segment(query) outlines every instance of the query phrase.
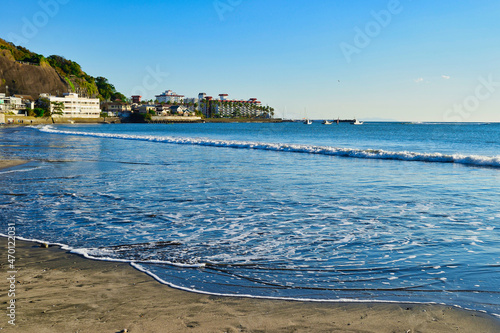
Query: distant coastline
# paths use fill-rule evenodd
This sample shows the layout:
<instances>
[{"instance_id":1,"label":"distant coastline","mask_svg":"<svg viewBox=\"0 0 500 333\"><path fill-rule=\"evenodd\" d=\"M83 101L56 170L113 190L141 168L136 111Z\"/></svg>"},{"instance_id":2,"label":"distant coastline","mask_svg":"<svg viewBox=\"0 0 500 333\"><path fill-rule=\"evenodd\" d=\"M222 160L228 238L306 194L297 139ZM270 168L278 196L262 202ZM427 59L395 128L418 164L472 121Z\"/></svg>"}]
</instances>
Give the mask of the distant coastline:
<instances>
[{"instance_id":1,"label":"distant coastline","mask_svg":"<svg viewBox=\"0 0 500 333\"><path fill-rule=\"evenodd\" d=\"M96 124L115 123L119 123L121 122L120 118L116 117L112 117L88 118L65 118L53 117L55 118L47 117L35 117L23 116L5 115L5 124L0 124L0 126L24 126L37 125L60 124Z\"/></svg>"},{"instance_id":2,"label":"distant coastline","mask_svg":"<svg viewBox=\"0 0 500 333\"><path fill-rule=\"evenodd\" d=\"M61 124L108 124L131 123L135 122L117 117L83 118L69 118L55 117L51 118L18 116L6 116L6 120L4 126L23 126L38 125ZM294 120L285 120L278 118L274 119L248 118L210 118L188 117L163 117L146 123L272 123L291 122Z\"/></svg>"},{"instance_id":3,"label":"distant coastline","mask_svg":"<svg viewBox=\"0 0 500 333\"><path fill-rule=\"evenodd\" d=\"M5 115L5 124L0 124L0 125L11 126L15 125L20 126L38 125L59 124L108 124L131 123L209 123L274 123L297 122L302 122L302 119L263 118L211 118L189 117L156 117L149 121L135 121L127 118L113 117L87 118L41 117L18 116L14 115ZM349 119L339 119L339 123L351 123L355 120ZM322 121L319 119L315 120L315 122ZM334 123L338 120L332 120Z\"/></svg>"}]
</instances>

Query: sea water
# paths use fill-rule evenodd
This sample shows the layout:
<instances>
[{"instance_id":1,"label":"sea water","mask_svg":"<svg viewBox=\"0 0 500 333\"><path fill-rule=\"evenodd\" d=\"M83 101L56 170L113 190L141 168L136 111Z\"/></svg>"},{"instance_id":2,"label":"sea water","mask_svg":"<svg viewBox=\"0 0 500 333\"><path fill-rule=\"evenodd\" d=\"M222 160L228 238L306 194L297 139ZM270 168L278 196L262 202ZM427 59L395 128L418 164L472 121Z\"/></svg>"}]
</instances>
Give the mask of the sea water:
<instances>
[{"instance_id":1,"label":"sea water","mask_svg":"<svg viewBox=\"0 0 500 333\"><path fill-rule=\"evenodd\" d=\"M361 126L288 123L251 123L208 124L175 124L57 125L0 129L0 158L31 160L23 166L0 171L0 233L7 234L7 222L15 222L18 236L65 246L75 252L94 259L123 261L173 287L208 294L323 301L416 302L449 304L500 315L500 124L436 124L366 123Z\"/></svg>"}]
</instances>

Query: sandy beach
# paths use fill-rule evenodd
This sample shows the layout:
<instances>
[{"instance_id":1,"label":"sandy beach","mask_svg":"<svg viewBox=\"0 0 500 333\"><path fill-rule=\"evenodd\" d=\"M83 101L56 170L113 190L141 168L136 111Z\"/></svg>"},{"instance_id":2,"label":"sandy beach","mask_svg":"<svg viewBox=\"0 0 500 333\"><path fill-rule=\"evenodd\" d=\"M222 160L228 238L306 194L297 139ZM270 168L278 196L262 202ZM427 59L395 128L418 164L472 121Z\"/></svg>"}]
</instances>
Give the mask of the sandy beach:
<instances>
[{"instance_id":1,"label":"sandy beach","mask_svg":"<svg viewBox=\"0 0 500 333\"><path fill-rule=\"evenodd\" d=\"M20 165L26 163L27 163L27 161L21 160L1 160L0 158L0 170L6 168L8 168Z\"/></svg>"},{"instance_id":2,"label":"sandy beach","mask_svg":"<svg viewBox=\"0 0 500 333\"><path fill-rule=\"evenodd\" d=\"M180 291L161 284L127 264L89 260L56 247L44 248L35 243L16 241L16 326L7 323L9 318L5 315L0 325L3 332L119 332L126 329L130 332L438 332L500 332L498 320L481 313L467 311L445 306L390 304L332 304L217 297ZM8 264L4 257L1 267L3 274L7 276ZM10 300L6 294L2 292L1 301L5 308ZM2 249L7 249L7 239L1 238ZM8 288L8 283L4 278L4 286Z\"/></svg>"}]
</instances>

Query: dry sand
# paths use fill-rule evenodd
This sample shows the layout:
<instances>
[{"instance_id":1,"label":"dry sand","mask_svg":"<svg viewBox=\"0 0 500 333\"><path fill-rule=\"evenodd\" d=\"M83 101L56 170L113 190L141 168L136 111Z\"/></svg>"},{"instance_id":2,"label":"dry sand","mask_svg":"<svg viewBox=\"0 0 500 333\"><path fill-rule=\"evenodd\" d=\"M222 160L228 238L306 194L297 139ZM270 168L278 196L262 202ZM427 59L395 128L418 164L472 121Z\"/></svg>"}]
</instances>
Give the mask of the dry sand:
<instances>
[{"instance_id":1,"label":"dry sand","mask_svg":"<svg viewBox=\"0 0 500 333\"><path fill-rule=\"evenodd\" d=\"M444 306L380 304L330 304L217 297L197 294L176 290L159 283L147 275L136 270L127 264L89 260L54 247L44 248L35 243L16 241L16 326L8 325L7 304L10 299L3 291L0 301L4 308L0 326L3 332L118 332L126 328L130 333L141 332L395 332L399 333L412 332L500 332L500 323L494 318L481 313L466 311ZM8 289L7 275L8 265L6 258L2 256L1 268L4 288ZM0 238L1 248L7 253L7 239Z\"/></svg>"}]
</instances>

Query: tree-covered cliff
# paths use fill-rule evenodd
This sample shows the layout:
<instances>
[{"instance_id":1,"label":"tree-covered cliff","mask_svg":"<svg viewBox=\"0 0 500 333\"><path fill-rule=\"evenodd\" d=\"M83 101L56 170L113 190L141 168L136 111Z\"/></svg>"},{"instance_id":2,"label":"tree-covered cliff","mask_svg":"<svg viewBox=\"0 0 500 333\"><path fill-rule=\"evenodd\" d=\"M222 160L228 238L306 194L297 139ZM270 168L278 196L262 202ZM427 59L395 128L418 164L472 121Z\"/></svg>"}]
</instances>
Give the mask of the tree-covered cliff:
<instances>
[{"instance_id":1,"label":"tree-covered cliff","mask_svg":"<svg viewBox=\"0 0 500 333\"><path fill-rule=\"evenodd\" d=\"M16 94L31 95L36 99L40 93L49 93L53 95L59 95L69 92L75 92L82 96L90 97L113 101L118 99L122 100L126 97L116 91L115 87L104 77L99 77L95 78L85 73L79 64L75 62L58 55L52 55L48 57L35 53L21 46L17 46L0 38L0 93L6 92L10 95Z\"/></svg>"}]
</instances>

